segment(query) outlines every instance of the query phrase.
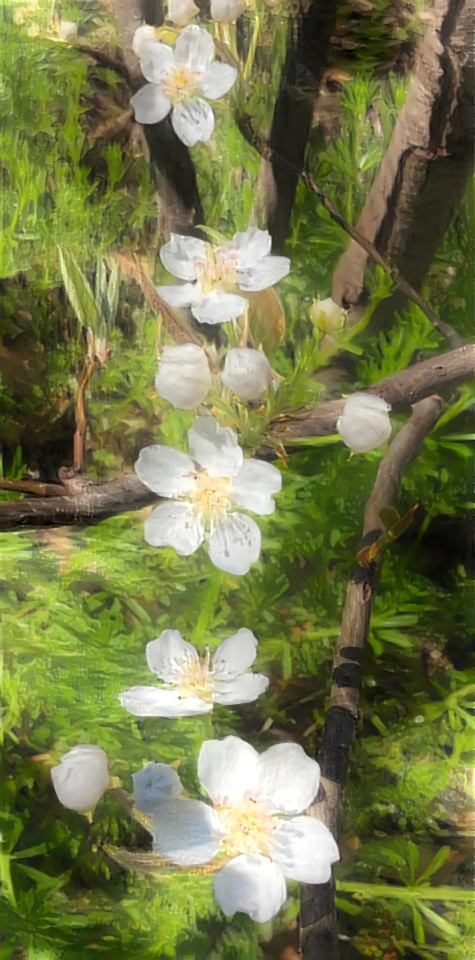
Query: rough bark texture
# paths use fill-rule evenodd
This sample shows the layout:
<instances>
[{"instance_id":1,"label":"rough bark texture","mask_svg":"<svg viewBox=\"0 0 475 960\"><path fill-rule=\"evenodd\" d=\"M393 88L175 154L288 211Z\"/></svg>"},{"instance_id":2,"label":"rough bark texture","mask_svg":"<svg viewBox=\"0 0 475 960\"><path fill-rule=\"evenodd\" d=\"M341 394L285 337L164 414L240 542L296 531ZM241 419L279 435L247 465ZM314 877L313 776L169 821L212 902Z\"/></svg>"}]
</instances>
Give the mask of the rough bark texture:
<instances>
[{"instance_id":1,"label":"rough bark texture","mask_svg":"<svg viewBox=\"0 0 475 960\"><path fill-rule=\"evenodd\" d=\"M310 808L309 813L327 824L336 837L338 815L342 791L346 782L350 751L358 717L360 674L360 660L369 630L372 601L378 584L380 564L375 562L370 569L359 567L348 586L333 663L332 686L329 707L327 711L320 749L317 756L321 769L325 798ZM431 396L415 405L411 419L404 425L391 444L387 454L381 462L373 489L366 504L363 537L363 544L372 543L383 529L379 516L379 510L390 505L396 493L405 468L416 455L423 439L436 423L441 411L441 400ZM319 885L302 885L300 924L302 954L303 960L338 960L339 953L333 881Z\"/></svg>"}]
</instances>

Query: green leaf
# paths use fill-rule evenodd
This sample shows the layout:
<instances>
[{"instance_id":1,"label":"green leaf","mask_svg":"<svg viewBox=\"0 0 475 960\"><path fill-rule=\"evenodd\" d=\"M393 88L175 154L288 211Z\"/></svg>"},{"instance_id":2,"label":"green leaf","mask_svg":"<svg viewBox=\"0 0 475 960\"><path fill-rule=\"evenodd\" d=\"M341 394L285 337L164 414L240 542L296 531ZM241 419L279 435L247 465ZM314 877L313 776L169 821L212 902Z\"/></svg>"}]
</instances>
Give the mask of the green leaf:
<instances>
[{"instance_id":1,"label":"green leaf","mask_svg":"<svg viewBox=\"0 0 475 960\"><path fill-rule=\"evenodd\" d=\"M420 876L417 879L416 883L421 884L439 870L446 861L450 855L451 850L449 846L443 846L436 854L430 863Z\"/></svg>"},{"instance_id":2,"label":"green leaf","mask_svg":"<svg viewBox=\"0 0 475 960\"><path fill-rule=\"evenodd\" d=\"M87 279L82 272L75 259L69 252L58 247L60 265L63 282L69 299L79 322L86 327L91 327L92 331L97 333L100 317L95 297Z\"/></svg>"}]
</instances>

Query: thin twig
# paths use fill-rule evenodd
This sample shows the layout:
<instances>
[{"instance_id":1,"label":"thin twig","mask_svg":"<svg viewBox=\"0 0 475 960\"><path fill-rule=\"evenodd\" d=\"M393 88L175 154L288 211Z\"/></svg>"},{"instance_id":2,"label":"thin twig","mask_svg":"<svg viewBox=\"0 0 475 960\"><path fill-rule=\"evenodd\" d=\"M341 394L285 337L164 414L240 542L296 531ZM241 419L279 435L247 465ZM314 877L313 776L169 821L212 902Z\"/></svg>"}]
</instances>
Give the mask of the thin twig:
<instances>
[{"instance_id":1,"label":"thin twig","mask_svg":"<svg viewBox=\"0 0 475 960\"><path fill-rule=\"evenodd\" d=\"M27 480L9 480L0 476L0 490L23 493L29 493L40 497L55 496L55 497L64 495L65 491L64 487L60 484L46 483L39 481Z\"/></svg>"},{"instance_id":2,"label":"thin twig","mask_svg":"<svg viewBox=\"0 0 475 960\"><path fill-rule=\"evenodd\" d=\"M332 219L336 223L358 243L384 271L392 280L397 287L425 313L435 327L442 333L454 348L462 345L462 340L459 335L452 327L441 320L430 305L411 285L399 272L397 268L388 264L378 251L374 244L361 234L359 230L348 222L324 193L311 174L303 168L298 167L273 149L259 138L254 131L249 116L244 116L237 119L237 124L243 136L256 151L267 161L290 169L295 175L300 177L315 194L322 205Z\"/></svg>"}]
</instances>

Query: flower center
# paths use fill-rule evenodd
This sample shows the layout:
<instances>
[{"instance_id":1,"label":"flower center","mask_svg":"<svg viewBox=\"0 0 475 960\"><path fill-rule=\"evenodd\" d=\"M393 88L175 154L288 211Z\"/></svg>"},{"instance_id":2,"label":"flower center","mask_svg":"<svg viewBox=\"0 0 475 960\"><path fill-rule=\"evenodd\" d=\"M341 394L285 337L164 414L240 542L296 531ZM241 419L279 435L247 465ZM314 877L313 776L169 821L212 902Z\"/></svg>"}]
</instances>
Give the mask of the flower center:
<instances>
[{"instance_id":1,"label":"flower center","mask_svg":"<svg viewBox=\"0 0 475 960\"><path fill-rule=\"evenodd\" d=\"M259 852L266 856L269 856L269 843L271 834L275 826L275 822L265 804L251 800L243 800L240 805L233 806L224 804L215 807L226 833L223 842L226 852L233 856L240 853Z\"/></svg>"},{"instance_id":2,"label":"flower center","mask_svg":"<svg viewBox=\"0 0 475 960\"><path fill-rule=\"evenodd\" d=\"M231 503L227 496L230 484L230 478L226 477L211 478L206 470L202 470L197 476L194 486L188 495L193 503L193 507L196 513L201 516L203 522L212 526L218 518L224 514L230 508Z\"/></svg>"},{"instance_id":3,"label":"flower center","mask_svg":"<svg viewBox=\"0 0 475 960\"><path fill-rule=\"evenodd\" d=\"M171 101L173 105L175 105L194 92L200 74L191 72L187 67L182 67L176 67L171 71L164 84L164 93Z\"/></svg>"},{"instance_id":4,"label":"flower center","mask_svg":"<svg viewBox=\"0 0 475 960\"><path fill-rule=\"evenodd\" d=\"M213 675L209 668L210 657L208 652L204 657L200 657L197 662L191 663L187 663L183 668L183 676L178 685L178 692L180 697L197 696L202 700L208 703L212 703L212 694L215 685Z\"/></svg>"},{"instance_id":5,"label":"flower center","mask_svg":"<svg viewBox=\"0 0 475 960\"><path fill-rule=\"evenodd\" d=\"M219 249L215 250L210 246L208 249L205 257L196 258L195 263L195 268L197 276L204 294L208 294L217 286L225 285L232 286L236 281L236 271L233 261L229 258L223 256Z\"/></svg>"}]
</instances>

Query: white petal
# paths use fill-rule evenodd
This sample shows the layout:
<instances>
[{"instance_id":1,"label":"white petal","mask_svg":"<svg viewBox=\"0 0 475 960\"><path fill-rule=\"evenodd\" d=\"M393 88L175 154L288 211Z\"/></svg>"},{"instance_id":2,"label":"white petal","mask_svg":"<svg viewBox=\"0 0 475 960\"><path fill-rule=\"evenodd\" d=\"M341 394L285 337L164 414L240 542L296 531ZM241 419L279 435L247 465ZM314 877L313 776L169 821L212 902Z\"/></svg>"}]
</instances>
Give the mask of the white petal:
<instances>
[{"instance_id":1,"label":"white petal","mask_svg":"<svg viewBox=\"0 0 475 960\"><path fill-rule=\"evenodd\" d=\"M280 491L282 483L281 473L274 465L251 458L244 461L240 472L233 480L230 491L230 496L237 505L261 515L267 515L274 512L275 504L272 495Z\"/></svg>"},{"instance_id":2,"label":"white petal","mask_svg":"<svg viewBox=\"0 0 475 960\"><path fill-rule=\"evenodd\" d=\"M171 109L171 105L170 101L163 92L160 87L155 84L149 83L144 86L131 98L130 103L134 110L136 119L138 123L147 124L154 124L164 119Z\"/></svg>"},{"instance_id":3,"label":"white petal","mask_svg":"<svg viewBox=\"0 0 475 960\"><path fill-rule=\"evenodd\" d=\"M213 563L220 569L231 574L240 575L246 574L252 565L259 557L261 545L261 534L258 526L251 518L239 513L230 513L223 520L217 521L213 531L209 538L209 556Z\"/></svg>"},{"instance_id":4,"label":"white petal","mask_svg":"<svg viewBox=\"0 0 475 960\"><path fill-rule=\"evenodd\" d=\"M174 799L182 793L183 789L179 775L169 764L151 762L140 771L132 775L135 807L143 813L151 813L158 802Z\"/></svg>"},{"instance_id":5,"label":"white petal","mask_svg":"<svg viewBox=\"0 0 475 960\"><path fill-rule=\"evenodd\" d=\"M317 793L320 779L320 768L316 761L309 757L300 745L295 743L281 743L271 747L260 756L258 765L259 785L258 799L270 801L276 809L288 814L299 813L306 809L313 801Z\"/></svg>"},{"instance_id":6,"label":"white petal","mask_svg":"<svg viewBox=\"0 0 475 960\"><path fill-rule=\"evenodd\" d=\"M143 717L143 716L172 718L184 716L194 716L210 712L212 705L207 703L196 696L180 697L177 690L166 690L158 687L144 686L135 686L119 695L120 702L125 709L134 716Z\"/></svg>"},{"instance_id":7,"label":"white petal","mask_svg":"<svg viewBox=\"0 0 475 960\"><path fill-rule=\"evenodd\" d=\"M219 289L215 289L210 294L203 296L199 302L192 306L192 313L195 319L200 323L216 324L231 321L241 316L245 310L248 302L243 298L237 295L228 293Z\"/></svg>"},{"instance_id":8,"label":"white petal","mask_svg":"<svg viewBox=\"0 0 475 960\"><path fill-rule=\"evenodd\" d=\"M268 388L272 378L271 368L266 356L259 351L249 348L233 348L227 353L223 371L220 376L224 385L232 389L237 396L250 400L258 400Z\"/></svg>"},{"instance_id":9,"label":"white petal","mask_svg":"<svg viewBox=\"0 0 475 960\"><path fill-rule=\"evenodd\" d=\"M200 74L204 72L214 53L214 45L212 37L206 30L202 29L196 25L192 25L187 27L182 31L175 44L175 59L176 63L182 64L188 68L191 72Z\"/></svg>"},{"instance_id":10,"label":"white petal","mask_svg":"<svg viewBox=\"0 0 475 960\"><path fill-rule=\"evenodd\" d=\"M168 0L168 17L171 21L180 26L185 26L189 21L194 16L199 12L199 9L193 1L194 0Z\"/></svg>"},{"instance_id":11,"label":"white petal","mask_svg":"<svg viewBox=\"0 0 475 960\"><path fill-rule=\"evenodd\" d=\"M172 48L167 45L160 42L145 42L142 47L140 64L142 73L146 80L153 84L160 84L165 81L174 67L174 56Z\"/></svg>"},{"instance_id":12,"label":"white petal","mask_svg":"<svg viewBox=\"0 0 475 960\"><path fill-rule=\"evenodd\" d=\"M152 445L142 449L134 466L136 474L142 482L159 496L170 497L187 495L193 484L193 476L195 472L195 467L190 457L182 452L170 447L162 445Z\"/></svg>"},{"instance_id":13,"label":"white petal","mask_svg":"<svg viewBox=\"0 0 475 960\"><path fill-rule=\"evenodd\" d=\"M60 758L60 764L51 768L51 777L56 794L61 803L67 808L80 812L91 810L97 803L109 785L108 761L105 752L97 746L84 744L78 745Z\"/></svg>"},{"instance_id":14,"label":"white petal","mask_svg":"<svg viewBox=\"0 0 475 960\"><path fill-rule=\"evenodd\" d=\"M137 57L140 57L146 46L150 43L156 43L156 35L155 28L150 25L143 25L135 30L132 45L133 51Z\"/></svg>"},{"instance_id":15,"label":"white petal","mask_svg":"<svg viewBox=\"0 0 475 960\"><path fill-rule=\"evenodd\" d=\"M175 346L164 347L159 364L159 370L155 380L155 384L158 394L172 403L174 407L181 409L192 409L199 405L205 398L211 386L212 380L207 358L203 349L197 345L192 343Z\"/></svg>"},{"instance_id":16,"label":"white petal","mask_svg":"<svg viewBox=\"0 0 475 960\"><path fill-rule=\"evenodd\" d=\"M269 684L269 679L262 674L248 672L228 681L217 681L213 696L213 702L222 705L228 705L253 702L266 690Z\"/></svg>"},{"instance_id":17,"label":"white petal","mask_svg":"<svg viewBox=\"0 0 475 960\"><path fill-rule=\"evenodd\" d=\"M321 821L309 816L301 816L287 821L280 821L279 826L272 833L271 838L270 853L273 861L278 864L285 876L302 883L315 884L325 883L331 878L331 864L339 859L338 847L330 831Z\"/></svg>"},{"instance_id":18,"label":"white petal","mask_svg":"<svg viewBox=\"0 0 475 960\"><path fill-rule=\"evenodd\" d=\"M222 740L208 740L203 743L198 758L198 776L204 788L215 804L229 803L234 804L246 797L251 797L256 786L257 767L259 756L252 746L240 738L233 736L228 736Z\"/></svg>"},{"instance_id":19,"label":"white petal","mask_svg":"<svg viewBox=\"0 0 475 960\"><path fill-rule=\"evenodd\" d=\"M178 630L166 629L161 633L159 637L146 644L146 657L149 669L161 679L168 683L179 684L182 680L186 669L198 663L198 655L195 647L184 639Z\"/></svg>"},{"instance_id":20,"label":"white petal","mask_svg":"<svg viewBox=\"0 0 475 960\"><path fill-rule=\"evenodd\" d=\"M212 100L220 98L228 92L233 85L237 77L237 72L236 68L221 62L213 62L207 66L199 84L204 96Z\"/></svg>"},{"instance_id":21,"label":"white petal","mask_svg":"<svg viewBox=\"0 0 475 960\"><path fill-rule=\"evenodd\" d=\"M280 869L267 858L257 854L250 855L240 854L223 867L215 877L214 886L214 896L224 913L229 917L238 912L246 913L254 922L264 923L276 915L285 901L286 897L285 879Z\"/></svg>"},{"instance_id":22,"label":"white petal","mask_svg":"<svg viewBox=\"0 0 475 960\"><path fill-rule=\"evenodd\" d=\"M290 261L287 257L268 256L257 262L244 270L238 270L237 275L237 281L241 289L248 291L259 291L271 287L289 273L290 265Z\"/></svg>"},{"instance_id":23,"label":"white petal","mask_svg":"<svg viewBox=\"0 0 475 960\"><path fill-rule=\"evenodd\" d=\"M249 629L241 628L234 634L221 643L213 656L212 665L215 679L222 680L229 680L239 676L253 664L256 656L257 639Z\"/></svg>"},{"instance_id":24,"label":"white petal","mask_svg":"<svg viewBox=\"0 0 475 960\"><path fill-rule=\"evenodd\" d=\"M230 250L235 251L236 263L238 269L243 270L255 266L256 262L269 254L271 250L271 238L270 233L266 230L261 230L250 225L245 231L236 233L230 246Z\"/></svg>"},{"instance_id":25,"label":"white petal","mask_svg":"<svg viewBox=\"0 0 475 960\"><path fill-rule=\"evenodd\" d=\"M246 8L246 0L211 0L211 18L217 22L228 23L236 21Z\"/></svg>"},{"instance_id":26,"label":"white petal","mask_svg":"<svg viewBox=\"0 0 475 960\"><path fill-rule=\"evenodd\" d=\"M213 477L232 477L238 475L243 462L243 455L235 432L230 427L221 427L215 417L211 416L196 417L193 425L188 432L190 456Z\"/></svg>"},{"instance_id":27,"label":"white petal","mask_svg":"<svg viewBox=\"0 0 475 960\"><path fill-rule=\"evenodd\" d=\"M206 257L206 244L201 240L192 236L180 235L172 233L170 240L161 247L160 252L160 259L167 270L173 275L183 280L190 281L196 280L196 274L195 263L196 259L202 259ZM188 302L192 303L193 299Z\"/></svg>"},{"instance_id":28,"label":"white petal","mask_svg":"<svg viewBox=\"0 0 475 960\"><path fill-rule=\"evenodd\" d=\"M391 433L391 424L388 411L392 408L382 398L366 393L357 393L350 397L346 402L342 416L338 419L337 428L343 442L355 452L367 452L383 444L389 437Z\"/></svg>"},{"instance_id":29,"label":"white petal","mask_svg":"<svg viewBox=\"0 0 475 960\"><path fill-rule=\"evenodd\" d=\"M173 129L180 140L188 147L194 146L199 141L208 141L214 129L214 117L213 110L206 101L200 98L191 98L182 101L174 107L171 118Z\"/></svg>"},{"instance_id":30,"label":"white petal","mask_svg":"<svg viewBox=\"0 0 475 960\"><path fill-rule=\"evenodd\" d=\"M204 802L185 798L179 798L173 801L161 803L155 807L153 815L154 851L164 858L180 865L187 866L205 863L212 859L218 851L222 834L220 820L215 810Z\"/></svg>"},{"instance_id":31,"label":"white petal","mask_svg":"<svg viewBox=\"0 0 475 960\"><path fill-rule=\"evenodd\" d=\"M204 529L201 521L190 509L187 503L174 501L159 505L146 520L144 526L144 535L147 542L151 545L156 547L173 546L179 556L188 556L195 552L204 540Z\"/></svg>"},{"instance_id":32,"label":"white petal","mask_svg":"<svg viewBox=\"0 0 475 960\"><path fill-rule=\"evenodd\" d=\"M204 299L199 283L190 283L192 282L175 285L166 285L156 287L157 293L173 308L183 308L190 307L192 304L199 303Z\"/></svg>"}]
</instances>

